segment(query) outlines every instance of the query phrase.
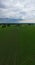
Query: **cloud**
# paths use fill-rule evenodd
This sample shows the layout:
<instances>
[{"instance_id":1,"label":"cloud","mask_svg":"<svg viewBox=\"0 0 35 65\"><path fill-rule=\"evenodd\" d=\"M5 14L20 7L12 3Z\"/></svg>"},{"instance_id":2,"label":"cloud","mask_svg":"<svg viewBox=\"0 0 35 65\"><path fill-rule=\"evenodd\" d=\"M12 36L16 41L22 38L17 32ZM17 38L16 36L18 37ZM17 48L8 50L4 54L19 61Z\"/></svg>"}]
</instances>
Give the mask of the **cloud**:
<instances>
[{"instance_id":1,"label":"cloud","mask_svg":"<svg viewBox=\"0 0 35 65\"><path fill-rule=\"evenodd\" d=\"M35 16L35 0L1 0L0 3L0 17L4 17L13 18L19 18L23 19L34 18Z\"/></svg>"},{"instance_id":2,"label":"cloud","mask_svg":"<svg viewBox=\"0 0 35 65\"><path fill-rule=\"evenodd\" d=\"M20 21L18 22L23 23L35 23L35 18L31 18L33 19L28 19Z\"/></svg>"}]
</instances>

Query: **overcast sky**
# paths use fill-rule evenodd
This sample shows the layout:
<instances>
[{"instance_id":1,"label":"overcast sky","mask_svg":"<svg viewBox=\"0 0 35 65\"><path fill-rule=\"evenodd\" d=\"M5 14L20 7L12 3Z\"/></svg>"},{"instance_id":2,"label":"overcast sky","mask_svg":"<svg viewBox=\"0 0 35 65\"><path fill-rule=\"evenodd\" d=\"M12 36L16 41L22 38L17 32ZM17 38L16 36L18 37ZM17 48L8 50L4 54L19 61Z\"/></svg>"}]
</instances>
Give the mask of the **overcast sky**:
<instances>
[{"instance_id":1,"label":"overcast sky","mask_svg":"<svg viewBox=\"0 0 35 65\"><path fill-rule=\"evenodd\" d=\"M35 18L35 0L0 0L0 18L4 17L13 18L17 18L26 19L31 18Z\"/></svg>"}]
</instances>

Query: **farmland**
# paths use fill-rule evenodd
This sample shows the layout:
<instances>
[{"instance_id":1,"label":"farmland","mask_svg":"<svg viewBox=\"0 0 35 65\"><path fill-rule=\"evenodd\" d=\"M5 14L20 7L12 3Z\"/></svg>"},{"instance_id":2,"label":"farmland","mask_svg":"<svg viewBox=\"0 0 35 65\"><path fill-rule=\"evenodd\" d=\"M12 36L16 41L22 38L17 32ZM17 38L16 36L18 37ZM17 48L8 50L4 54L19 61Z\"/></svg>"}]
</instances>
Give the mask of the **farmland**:
<instances>
[{"instance_id":1,"label":"farmland","mask_svg":"<svg viewBox=\"0 0 35 65\"><path fill-rule=\"evenodd\" d=\"M9 27L6 26L5 28L2 28L2 26L0 26L0 65L4 64L5 65L35 65L35 25L24 25L20 26L12 25Z\"/></svg>"}]
</instances>

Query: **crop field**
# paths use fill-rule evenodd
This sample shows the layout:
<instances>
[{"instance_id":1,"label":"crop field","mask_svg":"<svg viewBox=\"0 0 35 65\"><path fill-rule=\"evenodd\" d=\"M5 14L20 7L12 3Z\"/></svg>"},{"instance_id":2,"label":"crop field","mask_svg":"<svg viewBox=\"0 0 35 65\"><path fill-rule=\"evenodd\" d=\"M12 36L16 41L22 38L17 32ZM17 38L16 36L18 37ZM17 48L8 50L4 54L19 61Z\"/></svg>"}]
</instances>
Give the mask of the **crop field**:
<instances>
[{"instance_id":1,"label":"crop field","mask_svg":"<svg viewBox=\"0 0 35 65\"><path fill-rule=\"evenodd\" d=\"M35 65L35 25L24 25L20 26L12 25L9 27L2 28L0 25L0 65Z\"/></svg>"}]
</instances>

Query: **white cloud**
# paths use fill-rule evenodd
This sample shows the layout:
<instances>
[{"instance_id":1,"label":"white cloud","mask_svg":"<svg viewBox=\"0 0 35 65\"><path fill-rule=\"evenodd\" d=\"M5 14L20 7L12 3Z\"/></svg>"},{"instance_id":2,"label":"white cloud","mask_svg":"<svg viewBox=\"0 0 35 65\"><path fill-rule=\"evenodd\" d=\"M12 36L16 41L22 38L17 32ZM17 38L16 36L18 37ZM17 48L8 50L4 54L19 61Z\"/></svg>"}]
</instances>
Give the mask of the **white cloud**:
<instances>
[{"instance_id":1,"label":"white cloud","mask_svg":"<svg viewBox=\"0 0 35 65\"><path fill-rule=\"evenodd\" d=\"M35 17L35 0L0 0L0 17L6 17L11 18L9 17L14 18L19 18L26 19ZM2 7L2 5L3 5L3 6Z\"/></svg>"}]
</instances>

